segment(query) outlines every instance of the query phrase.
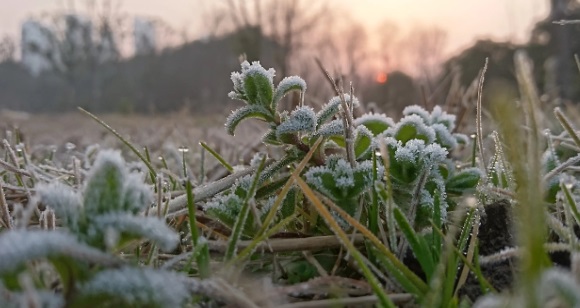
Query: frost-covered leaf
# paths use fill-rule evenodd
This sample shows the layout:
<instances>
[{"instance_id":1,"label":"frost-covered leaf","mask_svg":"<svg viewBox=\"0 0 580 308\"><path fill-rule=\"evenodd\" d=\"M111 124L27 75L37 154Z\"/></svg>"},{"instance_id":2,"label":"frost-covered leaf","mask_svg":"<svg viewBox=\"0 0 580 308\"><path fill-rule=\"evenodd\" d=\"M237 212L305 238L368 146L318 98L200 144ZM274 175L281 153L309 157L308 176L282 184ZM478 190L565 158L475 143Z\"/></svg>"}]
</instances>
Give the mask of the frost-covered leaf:
<instances>
[{"instance_id":1,"label":"frost-covered leaf","mask_svg":"<svg viewBox=\"0 0 580 308\"><path fill-rule=\"evenodd\" d=\"M356 208L355 198L372 185L372 162L368 160L360 163L354 168L343 158L336 159L333 157L327 160L327 164L324 166L311 167L305 174L306 182L311 185L317 190L324 194L333 200L350 214L353 215ZM381 175L384 171L382 166L380 166L378 172Z\"/></svg>"},{"instance_id":2,"label":"frost-covered leaf","mask_svg":"<svg viewBox=\"0 0 580 308\"><path fill-rule=\"evenodd\" d=\"M119 151L106 150L99 152L94 165L90 171L84 187L83 196L83 203L86 216L91 216L111 212L129 212L135 214L149 206L152 199L152 193L140 174L130 171L121 155Z\"/></svg>"},{"instance_id":3,"label":"frost-covered leaf","mask_svg":"<svg viewBox=\"0 0 580 308\"><path fill-rule=\"evenodd\" d=\"M369 154L372 148L373 140L373 135L371 131L364 126L358 126L355 131L355 138L354 147L356 159L360 159L365 155Z\"/></svg>"},{"instance_id":4,"label":"frost-covered leaf","mask_svg":"<svg viewBox=\"0 0 580 308\"><path fill-rule=\"evenodd\" d=\"M88 215L100 214L112 211L118 211L122 209L123 191L124 183L129 173L124 161L119 151L104 150L99 152L94 164L88 175L87 179L84 186L83 197L84 208Z\"/></svg>"},{"instance_id":5,"label":"frost-covered leaf","mask_svg":"<svg viewBox=\"0 0 580 308\"><path fill-rule=\"evenodd\" d=\"M273 116L269 110L263 106L259 105L247 105L234 111L230 114L226 120L225 126L228 134L233 135L237 126L244 120L250 118L255 118L270 122L274 120Z\"/></svg>"},{"instance_id":6,"label":"frost-covered leaf","mask_svg":"<svg viewBox=\"0 0 580 308\"><path fill-rule=\"evenodd\" d=\"M466 145L469 144L470 140L468 136L464 134L458 133L453 133L453 135L456 140L458 144Z\"/></svg>"},{"instance_id":7,"label":"frost-covered leaf","mask_svg":"<svg viewBox=\"0 0 580 308\"><path fill-rule=\"evenodd\" d=\"M451 133L445 125L438 123L436 123L431 126L435 132L436 136L436 138L435 142L436 142L444 147L448 149L453 149L458 146L457 139Z\"/></svg>"},{"instance_id":8,"label":"frost-covered leaf","mask_svg":"<svg viewBox=\"0 0 580 308\"><path fill-rule=\"evenodd\" d=\"M253 62L249 69L244 72L243 75L244 89L247 100L249 104L260 105L270 109L272 103L274 89L273 82L273 75L262 67L258 62Z\"/></svg>"},{"instance_id":9,"label":"frost-covered leaf","mask_svg":"<svg viewBox=\"0 0 580 308\"><path fill-rule=\"evenodd\" d=\"M112 213L95 217L91 219L92 223L90 227L95 229L89 229L89 234L103 235L107 246L116 246L117 234L124 238L145 238L153 241L164 251L171 251L179 244L179 235L172 229L166 225L164 221L154 217L146 217L136 216L129 214L124 214ZM107 238L108 237L113 237L113 239Z\"/></svg>"},{"instance_id":10,"label":"frost-covered leaf","mask_svg":"<svg viewBox=\"0 0 580 308\"><path fill-rule=\"evenodd\" d=\"M297 76L291 76L289 77L285 77L278 85L274 93L273 103L274 107L271 109L275 109L276 104L285 96L289 93L293 91L300 91L302 98L307 87L306 82L301 78Z\"/></svg>"},{"instance_id":11,"label":"frost-covered leaf","mask_svg":"<svg viewBox=\"0 0 580 308\"><path fill-rule=\"evenodd\" d=\"M275 129L269 129L267 133L263 135L262 140L264 143L274 145L281 145L282 143L277 138Z\"/></svg>"},{"instance_id":12,"label":"frost-covered leaf","mask_svg":"<svg viewBox=\"0 0 580 308\"><path fill-rule=\"evenodd\" d=\"M317 126L319 126L331 119L341 110L341 106L342 102L341 101L340 96L335 96L326 104L323 107L316 115L317 119ZM349 94L344 94L344 98L347 103L348 104L352 103L355 107L361 104L355 96L351 102L351 98Z\"/></svg>"},{"instance_id":13,"label":"frost-covered leaf","mask_svg":"<svg viewBox=\"0 0 580 308\"><path fill-rule=\"evenodd\" d=\"M245 100L249 105L260 105L270 110L272 102L274 88L273 83L273 79L276 72L272 69L266 70L256 61L251 64L245 60L241 65L241 72L233 72L231 75L231 79L235 90L229 93L229 97L233 99Z\"/></svg>"},{"instance_id":14,"label":"frost-covered leaf","mask_svg":"<svg viewBox=\"0 0 580 308\"><path fill-rule=\"evenodd\" d=\"M426 124L430 124L431 114L430 116L429 112L422 107L418 105L411 105L404 108L403 112L402 112L404 116L415 115L419 116Z\"/></svg>"},{"instance_id":15,"label":"frost-covered leaf","mask_svg":"<svg viewBox=\"0 0 580 308\"><path fill-rule=\"evenodd\" d=\"M59 218L63 220L65 226L74 229L76 229L80 217L83 211L81 203L81 196L71 187L55 181L47 184L41 182L35 186L37 196L42 203L51 207Z\"/></svg>"},{"instance_id":16,"label":"frost-covered leaf","mask_svg":"<svg viewBox=\"0 0 580 308\"><path fill-rule=\"evenodd\" d=\"M344 135L344 128L343 121L339 119L337 119L329 122L320 126L315 135L318 136L330 137L331 136Z\"/></svg>"},{"instance_id":17,"label":"frost-covered leaf","mask_svg":"<svg viewBox=\"0 0 580 308\"><path fill-rule=\"evenodd\" d=\"M395 126L394 121L390 118L383 114L368 113L354 120L354 125L356 126L363 125L371 131L375 136L385 131L389 128Z\"/></svg>"},{"instance_id":18,"label":"frost-covered leaf","mask_svg":"<svg viewBox=\"0 0 580 308\"><path fill-rule=\"evenodd\" d=\"M314 111L311 107L303 106L298 108L292 112L287 120L281 123L277 128L276 133L278 137L285 134L289 134L301 132L313 132L316 127L316 115Z\"/></svg>"},{"instance_id":19,"label":"frost-covered leaf","mask_svg":"<svg viewBox=\"0 0 580 308\"><path fill-rule=\"evenodd\" d=\"M435 106L432 112L431 112L429 124L441 124L445 126L448 130L450 132L452 132L455 128L455 126L456 116L452 114L449 114L442 110L443 109L439 106Z\"/></svg>"},{"instance_id":20,"label":"frost-covered leaf","mask_svg":"<svg viewBox=\"0 0 580 308\"><path fill-rule=\"evenodd\" d=\"M435 132L432 127L427 126L422 118L415 114L405 116L405 117L398 122L396 126L386 132L387 134L392 136L396 139L400 141L404 144L410 140L415 139L419 139L424 141L428 144L433 142L435 139Z\"/></svg>"},{"instance_id":21,"label":"frost-covered leaf","mask_svg":"<svg viewBox=\"0 0 580 308\"><path fill-rule=\"evenodd\" d=\"M461 194L467 190L475 188L483 176L482 171L478 168L474 167L472 168L467 168L459 172L454 175L448 180L446 184L446 188L447 192L457 194Z\"/></svg>"},{"instance_id":22,"label":"frost-covered leaf","mask_svg":"<svg viewBox=\"0 0 580 308\"><path fill-rule=\"evenodd\" d=\"M53 291L37 290L22 292L10 292L2 289L0 285L0 307L5 308L19 308L28 307L51 308L61 308L65 307L65 300L62 294L58 294Z\"/></svg>"},{"instance_id":23,"label":"frost-covered leaf","mask_svg":"<svg viewBox=\"0 0 580 308\"><path fill-rule=\"evenodd\" d=\"M105 270L98 273L89 281L81 286L76 302L77 306L81 306L89 303L99 302L99 306L114 307L183 307L192 295L188 287L188 277L174 272L141 268L126 268Z\"/></svg>"},{"instance_id":24,"label":"frost-covered leaf","mask_svg":"<svg viewBox=\"0 0 580 308\"><path fill-rule=\"evenodd\" d=\"M136 173L131 173L126 176L125 181L123 187L123 192L122 209L131 213L136 214L145 209L150 205L153 200L153 194L152 190L149 186L144 183L144 179L142 174Z\"/></svg>"},{"instance_id":25,"label":"frost-covered leaf","mask_svg":"<svg viewBox=\"0 0 580 308\"><path fill-rule=\"evenodd\" d=\"M53 231L11 230L0 233L0 274L0 278L3 274L15 272L22 267L26 262L54 257L65 256L82 261L112 265L121 263L118 260L94 248L81 243L72 235L57 231Z\"/></svg>"}]
</instances>

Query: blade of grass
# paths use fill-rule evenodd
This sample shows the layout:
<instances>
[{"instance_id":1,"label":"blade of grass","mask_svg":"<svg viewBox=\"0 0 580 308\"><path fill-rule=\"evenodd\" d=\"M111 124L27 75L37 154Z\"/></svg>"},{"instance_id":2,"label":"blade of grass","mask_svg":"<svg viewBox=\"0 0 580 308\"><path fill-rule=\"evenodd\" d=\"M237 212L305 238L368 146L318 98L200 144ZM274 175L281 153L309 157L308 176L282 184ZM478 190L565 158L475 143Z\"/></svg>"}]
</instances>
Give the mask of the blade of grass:
<instances>
[{"instance_id":1,"label":"blade of grass","mask_svg":"<svg viewBox=\"0 0 580 308\"><path fill-rule=\"evenodd\" d=\"M279 230L294 220L298 215L297 211L291 215L285 218L267 231L262 233L262 234L251 241L251 243L240 252L229 264L230 265L236 264L240 262L249 256L253 252L254 252L258 245L265 240L274 234Z\"/></svg>"},{"instance_id":2,"label":"blade of grass","mask_svg":"<svg viewBox=\"0 0 580 308\"><path fill-rule=\"evenodd\" d=\"M251 203L254 197L254 195L257 189L259 179L265 165L266 157L264 156L261 161L259 166L254 175L250 188L247 193L243 201L242 206L240 213L236 220L229 239L228 249L226 251L224 258L227 262L235 256L238 242L241 237L248 216L251 208Z\"/></svg>"},{"instance_id":3,"label":"blade of grass","mask_svg":"<svg viewBox=\"0 0 580 308\"><path fill-rule=\"evenodd\" d=\"M194 202L193 190L191 182L192 181L186 180L187 206L189 215L189 223L191 235L192 243L193 247L197 250L195 254L195 258L198 266L199 272L201 278L209 278L211 274L210 263L209 249L206 240L201 241L199 230L198 232L196 217L196 208ZM203 245L200 247L198 246Z\"/></svg>"},{"instance_id":4,"label":"blade of grass","mask_svg":"<svg viewBox=\"0 0 580 308\"><path fill-rule=\"evenodd\" d=\"M421 293L416 294L420 296L424 295L428 288L424 281L420 278L398 259L396 255L391 251L371 232L359 222L343 210L332 201L322 195L321 197L329 207L343 218L351 226L357 230L367 239L373 243L380 253L384 255L393 265L398 270L410 281L412 282Z\"/></svg>"},{"instance_id":5,"label":"blade of grass","mask_svg":"<svg viewBox=\"0 0 580 308\"><path fill-rule=\"evenodd\" d=\"M228 163L226 161L220 154L215 151L204 142L200 142L199 144L206 150L211 154L231 173L233 173L234 170L232 166Z\"/></svg>"},{"instance_id":6,"label":"blade of grass","mask_svg":"<svg viewBox=\"0 0 580 308\"><path fill-rule=\"evenodd\" d=\"M258 236L266 231L266 230L275 217L277 213L279 208L288 192L294 184L293 178L289 178L285 185L277 196L272 206L263 222L262 228L257 232ZM299 175L306 166L321 143L323 139L322 137L319 137L310 150L301 161L293 172L293 175Z\"/></svg>"},{"instance_id":7,"label":"blade of grass","mask_svg":"<svg viewBox=\"0 0 580 308\"><path fill-rule=\"evenodd\" d=\"M386 293L363 259L363 257L350 240L347 234L342 229L326 207L314 193L310 188L300 177L294 175L292 176L303 192L320 214L335 234L341 241L345 248L352 257L354 259L373 290L377 296L382 307L395 307L395 306Z\"/></svg>"},{"instance_id":8,"label":"blade of grass","mask_svg":"<svg viewBox=\"0 0 580 308\"><path fill-rule=\"evenodd\" d=\"M430 281L432 275L435 268L435 265L433 261L433 257L429 248L423 238L417 235L417 234L408 221L405 216L398 207L394 209L394 217L400 229L403 233L426 276L427 281Z\"/></svg>"},{"instance_id":9,"label":"blade of grass","mask_svg":"<svg viewBox=\"0 0 580 308\"><path fill-rule=\"evenodd\" d=\"M88 111L80 107L77 107L80 111L94 120L114 135L132 151L146 166L148 168L152 182L155 183L156 172L154 168L149 161L135 146L122 136L114 129L102 120Z\"/></svg>"}]
</instances>

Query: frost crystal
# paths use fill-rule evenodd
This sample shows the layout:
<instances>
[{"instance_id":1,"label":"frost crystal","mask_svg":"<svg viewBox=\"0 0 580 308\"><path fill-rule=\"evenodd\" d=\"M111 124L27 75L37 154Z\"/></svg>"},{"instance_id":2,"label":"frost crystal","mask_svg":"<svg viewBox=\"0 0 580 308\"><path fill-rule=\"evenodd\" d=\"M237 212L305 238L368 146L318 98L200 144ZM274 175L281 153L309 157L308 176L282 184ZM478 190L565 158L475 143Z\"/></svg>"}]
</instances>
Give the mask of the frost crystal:
<instances>
[{"instance_id":1,"label":"frost crystal","mask_svg":"<svg viewBox=\"0 0 580 308\"><path fill-rule=\"evenodd\" d=\"M424 121L420 116L415 114L411 114L406 116L398 122L396 126L388 129L386 133L391 136L395 137L395 138L404 142L411 139L417 138L424 139L427 143L431 143L435 141L435 131L431 127L426 125ZM414 131L410 130L411 127L414 128Z\"/></svg>"},{"instance_id":2,"label":"frost crystal","mask_svg":"<svg viewBox=\"0 0 580 308\"><path fill-rule=\"evenodd\" d=\"M319 136L323 136L327 137L331 136L342 135L344 134L344 126L342 120L338 119L337 119L323 125L317 130L316 135Z\"/></svg>"},{"instance_id":3,"label":"frost crystal","mask_svg":"<svg viewBox=\"0 0 580 308\"><path fill-rule=\"evenodd\" d=\"M341 106L342 102L341 101L340 96L336 96L330 99L328 103L323 106L322 110L319 111L316 116L318 120L317 122L319 126L320 125L325 122L331 119L338 111L342 109ZM359 100L355 96L352 102L353 106L359 106L360 104ZM345 101L348 103L351 103L351 99L349 94L344 94Z\"/></svg>"},{"instance_id":4,"label":"frost crystal","mask_svg":"<svg viewBox=\"0 0 580 308\"><path fill-rule=\"evenodd\" d=\"M439 106L435 106L431 114L430 119L430 124L434 124L438 123L444 125L449 131L450 132L454 130L455 126L456 116L452 114L449 114L442 110L443 109Z\"/></svg>"},{"instance_id":5,"label":"frost crystal","mask_svg":"<svg viewBox=\"0 0 580 308\"><path fill-rule=\"evenodd\" d=\"M372 131L374 135L378 135L389 128L395 126L395 122L391 118L386 116L385 114L367 113L358 118L354 119L354 125L357 126L363 125L367 127L371 131Z\"/></svg>"},{"instance_id":6,"label":"frost crystal","mask_svg":"<svg viewBox=\"0 0 580 308\"><path fill-rule=\"evenodd\" d=\"M74 236L57 231L48 232L44 231L11 230L2 233L0 236L0 262L0 275L17 270L20 266L26 262L50 257L66 255L76 259L89 261L94 260L111 260L111 257L96 249L79 242Z\"/></svg>"},{"instance_id":7,"label":"frost crystal","mask_svg":"<svg viewBox=\"0 0 580 308\"><path fill-rule=\"evenodd\" d=\"M457 144L457 139L453 136L445 125L438 123L436 123L431 126L434 130L436 134L436 142L448 149L452 149L456 147L457 147L458 143Z\"/></svg>"},{"instance_id":8,"label":"frost crystal","mask_svg":"<svg viewBox=\"0 0 580 308\"><path fill-rule=\"evenodd\" d=\"M406 116L411 115L417 115L421 117L424 121L426 123L430 123L430 119L431 117L428 111L425 110L425 109L418 105L412 105L405 107L402 113Z\"/></svg>"},{"instance_id":9,"label":"frost crystal","mask_svg":"<svg viewBox=\"0 0 580 308\"><path fill-rule=\"evenodd\" d=\"M299 91L303 93L306 91L307 87L306 82L301 78L297 76L289 76L291 77L286 77L279 83L277 88L276 88L273 101L276 103L282 99L286 95L292 91L295 90Z\"/></svg>"},{"instance_id":10,"label":"frost crystal","mask_svg":"<svg viewBox=\"0 0 580 308\"><path fill-rule=\"evenodd\" d=\"M81 287L80 291L83 296L99 298L106 302L110 301L115 304L122 304L127 306L136 307L143 305L159 307L182 307L191 296L187 287L188 281L186 276L172 272L158 270L135 268L124 268L116 270L104 270L95 275L93 279Z\"/></svg>"},{"instance_id":11,"label":"frost crystal","mask_svg":"<svg viewBox=\"0 0 580 308\"><path fill-rule=\"evenodd\" d=\"M302 106L293 111L290 116L289 119L282 123L278 126L276 132L278 137L284 134L302 132L314 132L316 125L316 115L314 111L311 107L306 106Z\"/></svg>"},{"instance_id":12,"label":"frost crystal","mask_svg":"<svg viewBox=\"0 0 580 308\"><path fill-rule=\"evenodd\" d=\"M81 196L75 192L72 188L59 182L52 182L47 184L43 183L39 183L35 187L39 200L43 203L51 207L55 211L56 215L65 220L67 226L76 226L81 212Z\"/></svg>"},{"instance_id":13,"label":"frost crystal","mask_svg":"<svg viewBox=\"0 0 580 308\"><path fill-rule=\"evenodd\" d=\"M162 250L167 251L173 250L179 242L179 235L166 225L165 222L155 217L141 217L128 214L123 214L115 213L113 214L107 214L98 216L92 219L93 221L92 227L97 228L97 233L116 232L123 234L142 237L153 240Z\"/></svg>"}]
</instances>

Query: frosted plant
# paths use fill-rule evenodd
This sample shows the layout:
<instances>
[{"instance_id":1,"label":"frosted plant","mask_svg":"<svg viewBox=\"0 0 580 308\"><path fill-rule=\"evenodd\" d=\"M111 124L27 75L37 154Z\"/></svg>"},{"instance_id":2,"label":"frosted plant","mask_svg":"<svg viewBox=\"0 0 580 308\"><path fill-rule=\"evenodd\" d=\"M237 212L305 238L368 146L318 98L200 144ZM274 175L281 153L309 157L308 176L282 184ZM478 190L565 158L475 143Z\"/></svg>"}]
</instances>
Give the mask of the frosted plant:
<instances>
[{"instance_id":1,"label":"frosted plant","mask_svg":"<svg viewBox=\"0 0 580 308\"><path fill-rule=\"evenodd\" d=\"M395 122L390 118L383 114L367 113L358 118L356 118L354 122L355 126L359 126L362 125L369 129L375 136L380 134L385 131L389 128L395 126Z\"/></svg>"},{"instance_id":2,"label":"frosted plant","mask_svg":"<svg viewBox=\"0 0 580 308\"><path fill-rule=\"evenodd\" d=\"M192 298L192 294L188 287L188 278L183 275L172 272L157 270L125 267L117 270L105 270L98 273L90 280L81 286L75 302L76 305L80 307L89 303L98 301L100 306L115 307L182 307Z\"/></svg>"},{"instance_id":3,"label":"frosted plant","mask_svg":"<svg viewBox=\"0 0 580 308\"><path fill-rule=\"evenodd\" d=\"M277 105L280 100L289 93L293 91L299 91L303 100L304 93L306 90L306 83L299 77L295 76L284 78L275 88L273 82L275 72L272 68L267 70L261 66L259 62L249 63L245 60L241 65L241 72L236 72L232 73L231 78L234 86L234 90L228 94L230 98L244 101L246 105L232 112L226 121L225 125L229 134L233 135L238 124L244 120L250 118L257 118L270 123L275 127L279 125L281 116L277 111Z\"/></svg>"},{"instance_id":4,"label":"frosted plant","mask_svg":"<svg viewBox=\"0 0 580 308\"><path fill-rule=\"evenodd\" d=\"M313 132L316 127L316 115L313 109L305 106L301 107L300 106L291 113L288 119L280 124L276 129L276 133L278 138L285 134L297 133L302 132Z\"/></svg>"},{"instance_id":5,"label":"frosted plant","mask_svg":"<svg viewBox=\"0 0 580 308\"><path fill-rule=\"evenodd\" d=\"M402 119L393 127L388 129L386 133L387 135L392 136L396 139L404 143L408 142L409 140L418 139L425 141L427 143L431 143L435 141L435 131L431 127L427 125L421 117L415 114L410 115L406 116Z\"/></svg>"},{"instance_id":6,"label":"frosted plant","mask_svg":"<svg viewBox=\"0 0 580 308\"><path fill-rule=\"evenodd\" d=\"M327 160L327 164L324 166L313 167L308 170L305 175L307 183L311 185L317 190L324 194L346 210L349 214L353 215L358 203L357 198L366 190L372 186L373 165L371 161L364 161L360 163L355 167L351 167L349 163L343 158L332 157ZM377 172L380 174L384 172L381 166Z\"/></svg>"},{"instance_id":7,"label":"frosted plant","mask_svg":"<svg viewBox=\"0 0 580 308\"><path fill-rule=\"evenodd\" d=\"M123 242L137 238L144 237L154 240L160 247L166 250L172 250L178 244L178 237L176 233L166 226L164 222L156 218L141 217L137 215L149 207L153 199L151 188L143 182L143 174L130 172L128 166L118 151L103 150L98 153L95 162L88 174L81 194L77 193L60 183L38 184L37 199L54 209L58 217L64 218L64 225L82 241L96 247L112 249Z\"/></svg>"},{"instance_id":8,"label":"frosted plant","mask_svg":"<svg viewBox=\"0 0 580 308\"><path fill-rule=\"evenodd\" d=\"M14 277L13 275L25 269L25 266L28 262L59 257L68 257L75 260L95 263L109 265L119 264L120 262L114 258L95 248L86 245L78 241L73 235L62 232L56 231L49 232L25 230L11 230L0 234L0 269L0 277L3 279L9 279Z\"/></svg>"}]
</instances>

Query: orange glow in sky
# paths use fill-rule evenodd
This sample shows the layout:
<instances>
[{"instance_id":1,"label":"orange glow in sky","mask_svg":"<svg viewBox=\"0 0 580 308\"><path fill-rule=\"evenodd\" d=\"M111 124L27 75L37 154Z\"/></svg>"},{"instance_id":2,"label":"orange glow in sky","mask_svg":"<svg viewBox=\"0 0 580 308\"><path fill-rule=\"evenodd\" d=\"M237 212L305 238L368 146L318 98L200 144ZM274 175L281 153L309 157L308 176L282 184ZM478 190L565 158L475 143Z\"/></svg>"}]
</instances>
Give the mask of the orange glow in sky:
<instances>
[{"instance_id":1,"label":"orange glow in sky","mask_svg":"<svg viewBox=\"0 0 580 308\"><path fill-rule=\"evenodd\" d=\"M388 78L386 73L382 72L381 72L377 74L375 78L375 81L380 84L385 84L387 82Z\"/></svg>"}]
</instances>

